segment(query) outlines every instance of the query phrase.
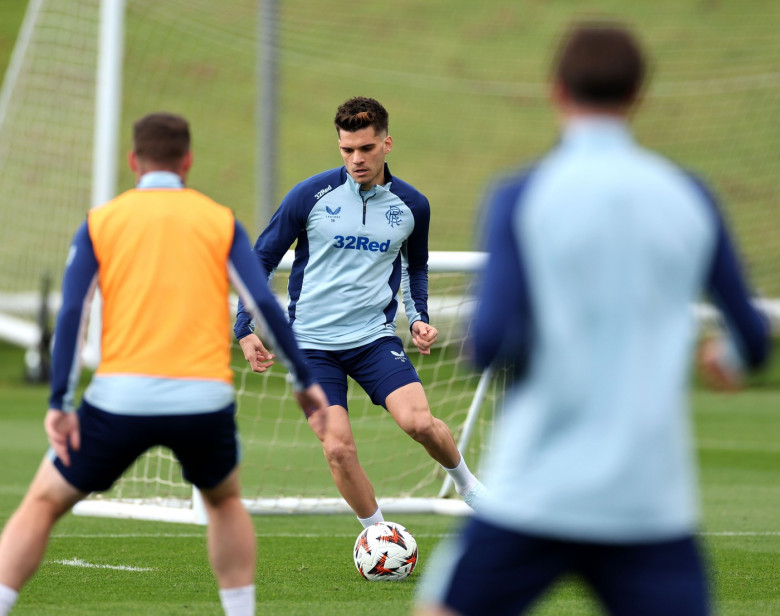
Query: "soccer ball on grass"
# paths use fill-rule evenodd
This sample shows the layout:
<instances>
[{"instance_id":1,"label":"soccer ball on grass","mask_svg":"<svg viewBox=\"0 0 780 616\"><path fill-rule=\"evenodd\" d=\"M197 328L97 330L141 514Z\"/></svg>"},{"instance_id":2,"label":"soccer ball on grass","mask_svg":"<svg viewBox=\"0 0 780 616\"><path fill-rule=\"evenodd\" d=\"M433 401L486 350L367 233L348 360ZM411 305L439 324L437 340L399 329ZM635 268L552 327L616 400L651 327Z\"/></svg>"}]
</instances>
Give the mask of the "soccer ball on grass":
<instances>
[{"instance_id":1,"label":"soccer ball on grass","mask_svg":"<svg viewBox=\"0 0 780 616\"><path fill-rule=\"evenodd\" d=\"M407 578L415 568L418 557L418 550L416 541L410 532L400 524L384 521L365 528L357 537L354 547L354 562L359 573L366 579L372 581L398 581Z\"/></svg>"}]
</instances>

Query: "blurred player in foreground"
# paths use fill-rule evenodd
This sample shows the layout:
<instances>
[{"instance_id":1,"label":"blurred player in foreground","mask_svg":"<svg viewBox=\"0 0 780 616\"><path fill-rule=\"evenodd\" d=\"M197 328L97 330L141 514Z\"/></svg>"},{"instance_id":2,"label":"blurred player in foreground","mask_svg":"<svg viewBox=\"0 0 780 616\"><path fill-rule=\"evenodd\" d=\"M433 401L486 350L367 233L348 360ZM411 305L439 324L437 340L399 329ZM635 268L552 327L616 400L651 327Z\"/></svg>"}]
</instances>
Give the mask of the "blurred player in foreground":
<instances>
[{"instance_id":1,"label":"blurred player in foreground","mask_svg":"<svg viewBox=\"0 0 780 616\"><path fill-rule=\"evenodd\" d=\"M311 425L320 440L337 489L365 527L384 519L371 484L359 461L347 411L347 375L355 379L377 405L384 406L399 426L425 449L451 476L458 492L471 507L485 489L469 470L446 424L432 415L422 384L396 333L397 294L403 277L408 273L408 288L404 288L403 298L414 344L422 354L429 354L438 332L430 325L427 312L429 203L426 197L410 185L391 175L385 160L393 145L386 109L375 99L359 97L348 100L336 111L335 124L344 165L304 180L289 192L254 246L267 278L275 270L286 251L297 240L295 259L288 286L290 322L313 374L322 385L332 406L328 410L326 429ZM262 373L271 357L251 328L250 316L239 306L235 332L247 359L254 370Z\"/></svg>"},{"instance_id":2,"label":"blurred player in foreground","mask_svg":"<svg viewBox=\"0 0 780 616\"><path fill-rule=\"evenodd\" d=\"M134 125L134 148L128 159L138 181L136 188L89 212L87 221L78 229L69 252L63 282L63 303L57 319L50 404L44 423L51 447L18 510L9 520L0 539L0 615L7 614L19 591L40 565L53 524L87 493L106 491L137 457L154 445L168 446L181 462L184 477L200 489L209 518L208 549L226 615L254 615L255 534L253 524L240 500L239 461L230 357L228 296L231 282L289 362L296 384L298 402L312 422L324 419L327 400L304 363L289 325L263 279L246 234L229 209L183 186L192 162L188 122L176 115L157 113L142 118ZM91 295L97 285L103 297L102 358L77 413L73 411L73 390L78 381L80 344ZM199 315L196 324L189 317L195 304Z\"/></svg>"},{"instance_id":3,"label":"blurred player in foreground","mask_svg":"<svg viewBox=\"0 0 780 616\"><path fill-rule=\"evenodd\" d=\"M559 144L533 167L495 184L489 203L485 248L490 255L481 283L471 340L477 366L508 360L523 373L509 394L485 474L489 490L481 507L456 539L442 544L428 564L417 602L424 614L520 614L564 573L578 573L611 614L696 616L708 613L708 592L702 560L694 536L698 522L696 476L687 405L690 361L697 334L691 306L706 291L724 314L729 329L724 339L708 347L703 371L721 386L735 386L743 370L760 367L769 353L769 324L752 306L729 235L710 191L691 175L636 143L626 122L641 90L645 61L634 35L617 25L582 25L573 29L559 51L553 73L552 100L563 126Z\"/></svg>"}]
</instances>

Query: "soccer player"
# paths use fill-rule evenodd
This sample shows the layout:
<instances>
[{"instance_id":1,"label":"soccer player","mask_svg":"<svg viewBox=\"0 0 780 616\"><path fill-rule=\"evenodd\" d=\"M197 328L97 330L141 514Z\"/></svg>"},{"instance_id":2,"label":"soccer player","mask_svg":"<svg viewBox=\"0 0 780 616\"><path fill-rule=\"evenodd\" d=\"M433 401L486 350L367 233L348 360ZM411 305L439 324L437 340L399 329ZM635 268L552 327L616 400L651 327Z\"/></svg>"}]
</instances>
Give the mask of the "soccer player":
<instances>
[{"instance_id":1,"label":"soccer player","mask_svg":"<svg viewBox=\"0 0 780 616\"><path fill-rule=\"evenodd\" d=\"M729 234L710 190L692 175L635 142L627 123L641 89L646 61L634 34L617 24L579 24L560 47L552 76L552 100L563 126L559 142L539 163L496 183L488 201L485 248L489 255L472 324L471 343L478 367L505 360L523 372L506 397L500 432L496 432L485 475L489 490L481 506L456 539L443 543L429 563L419 589L418 606L425 614L520 614L564 573L578 573L610 613L624 615L698 616L709 612L706 576L694 535L697 527L696 483L686 393L696 330L691 305L707 291L723 313L728 328L703 367L723 384L734 385L742 371L759 367L769 354L769 322L753 308Z\"/></svg>"},{"instance_id":2,"label":"soccer player","mask_svg":"<svg viewBox=\"0 0 780 616\"><path fill-rule=\"evenodd\" d=\"M288 286L290 322L312 372L323 387L330 402L325 429L311 425L320 441L336 486L364 527L383 520L371 483L360 464L347 410L347 375L355 379L375 404L384 406L399 426L448 471L458 492L471 507L485 489L468 468L446 424L432 415L419 378L396 333L397 292L405 278L403 298L415 346L426 355L437 339L437 330L429 324L427 309L427 265L430 210L427 198L412 186L391 174L385 160L394 143L388 132L388 113L377 100L357 96L339 107L334 120L344 166L317 174L296 185L286 196L254 246L267 278L276 268L284 254L297 239L295 258ZM250 317L240 304L234 330L251 368L261 373L272 358L251 328Z\"/></svg>"},{"instance_id":3,"label":"soccer player","mask_svg":"<svg viewBox=\"0 0 780 616\"><path fill-rule=\"evenodd\" d=\"M21 504L6 525L0 539L0 615L7 614L19 591L40 565L53 524L87 493L106 491L137 457L154 444L169 447L181 463L184 477L200 489L209 519L208 550L226 615L254 615L255 534L251 519L241 503L229 336L229 284L233 284L256 319L262 320L278 349L288 360L300 405L315 425L324 418L327 400L305 364L283 313L263 280L246 233L228 208L183 185L193 160L188 122L176 114L154 113L134 124L134 146L128 161L138 180L136 188L89 212L86 222L77 230L65 266L62 306L57 317L49 408L44 424L51 447ZM103 297L101 361L77 412L73 412L74 386L78 383L80 341L91 294L97 285ZM193 306L197 306L197 323L192 321Z\"/></svg>"}]
</instances>

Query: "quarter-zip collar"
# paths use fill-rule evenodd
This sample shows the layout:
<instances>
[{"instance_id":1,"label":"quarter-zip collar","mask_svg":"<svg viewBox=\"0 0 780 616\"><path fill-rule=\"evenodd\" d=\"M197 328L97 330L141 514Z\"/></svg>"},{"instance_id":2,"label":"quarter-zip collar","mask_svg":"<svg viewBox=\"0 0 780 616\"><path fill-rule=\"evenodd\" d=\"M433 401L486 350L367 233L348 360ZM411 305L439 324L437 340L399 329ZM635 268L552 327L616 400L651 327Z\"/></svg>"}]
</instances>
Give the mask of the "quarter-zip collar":
<instances>
[{"instance_id":1,"label":"quarter-zip collar","mask_svg":"<svg viewBox=\"0 0 780 616\"><path fill-rule=\"evenodd\" d=\"M381 185L378 184L374 186L368 191L361 191L360 184L354 180L344 167L344 171L346 176L346 181L349 187L350 191L360 197L364 201L376 195L377 190L389 191L392 183L393 178L388 167L387 163L385 163L384 168L385 184Z\"/></svg>"}]
</instances>

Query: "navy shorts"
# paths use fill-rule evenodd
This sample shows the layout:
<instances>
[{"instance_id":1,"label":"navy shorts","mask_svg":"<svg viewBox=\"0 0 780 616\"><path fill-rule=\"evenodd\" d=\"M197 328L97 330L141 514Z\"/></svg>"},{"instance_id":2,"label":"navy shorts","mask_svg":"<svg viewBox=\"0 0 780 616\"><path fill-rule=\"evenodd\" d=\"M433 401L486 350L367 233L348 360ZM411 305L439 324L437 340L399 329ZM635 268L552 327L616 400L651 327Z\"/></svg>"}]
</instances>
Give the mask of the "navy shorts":
<instances>
[{"instance_id":1,"label":"navy shorts","mask_svg":"<svg viewBox=\"0 0 780 616\"><path fill-rule=\"evenodd\" d=\"M562 576L573 572L592 588L610 614L630 616L703 616L709 613L707 582L703 565L695 539L689 536L678 540L632 544L608 544L565 541L538 537L499 528L472 517L454 544L441 545L436 556L443 562L432 562L432 577L440 564L448 577L444 580L431 580L440 602L463 615L515 615L524 611Z\"/></svg>"},{"instance_id":2,"label":"navy shorts","mask_svg":"<svg viewBox=\"0 0 780 616\"><path fill-rule=\"evenodd\" d=\"M199 488L206 489L215 487L235 468L239 459L239 448L236 431L234 404L215 412L199 414L153 416L122 415L103 411L84 401L78 411L80 426L81 445L79 451L69 450L71 464L66 468L58 458L53 463L65 479L79 490L87 493L106 491L140 455L153 446L162 446L170 448L181 464L184 478Z\"/></svg>"},{"instance_id":3,"label":"navy shorts","mask_svg":"<svg viewBox=\"0 0 780 616\"><path fill-rule=\"evenodd\" d=\"M415 382L421 381L409 357L405 354L401 340L396 336L384 337L365 345L353 349L332 351L328 350L302 349L304 355L315 380L319 382L326 394L331 405L339 405L347 409L347 376L352 377L367 393L374 404L384 406L388 395L403 386Z\"/></svg>"}]
</instances>

